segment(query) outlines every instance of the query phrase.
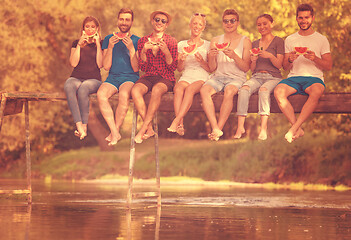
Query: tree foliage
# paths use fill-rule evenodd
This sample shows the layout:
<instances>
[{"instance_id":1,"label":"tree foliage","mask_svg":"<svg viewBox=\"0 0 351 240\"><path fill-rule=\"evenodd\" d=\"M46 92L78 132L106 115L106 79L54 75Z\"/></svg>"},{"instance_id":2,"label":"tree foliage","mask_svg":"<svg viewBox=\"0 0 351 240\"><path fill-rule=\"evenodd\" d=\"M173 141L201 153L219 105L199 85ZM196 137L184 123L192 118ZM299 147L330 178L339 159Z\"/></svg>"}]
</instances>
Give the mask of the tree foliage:
<instances>
[{"instance_id":1,"label":"tree foliage","mask_svg":"<svg viewBox=\"0 0 351 240\"><path fill-rule=\"evenodd\" d=\"M255 23L257 16L264 13L270 13L275 19L274 34L284 38L298 30L295 18L296 6L303 2L299 0L253 0L249 2L242 0L228 0L203 2L199 0L152 1L144 0L45 0L3 0L0 12L0 25L2 32L0 55L3 60L0 66L0 90L5 91L63 91L63 85L72 70L68 62L69 53L71 44L78 36L81 23L84 17L88 15L94 15L100 20L103 36L115 31L117 26L117 14L120 8L129 7L134 10L135 16L132 32L139 36L147 35L151 32L149 16L152 11L159 9L167 10L173 17L173 22L167 30L169 34L175 37L178 41L189 38L189 19L194 12L206 13L207 25L202 38L209 40L213 37L223 33L221 15L226 8L234 8L240 13L240 27L239 32L247 36L252 40L260 38ZM350 83L351 77L351 63L348 57L351 53L350 34L351 19L350 15L351 7L351 2L347 0L310 0L316 11L316 19L313 27L318 31L327 36L331 44L334 66L332 71L326 73L327 91L351 91ZM50 150L54 148L58 139L72 130L72 120L66 104L62 103L49 104L40 102L30 105L32 140L38 142L31 147ZM0 138L1 160L7 151L16 151L23 148L24 129L21 116L11 116L5 118ZM313 117L314 126L320 129L331 128L344 132L349 130L350 122L350 117L346 115L324 116ZM207 127L203 116L197 117L192 113L192 119L187 118L187 123L195 132L194 121L202 132ZM271 117L271 128L273 132L281 128L282 116ZM258 125L256 116L250 116L247 122L250 127L254 128ZM200 134L190 133L190 137L200 137ZM229 131L234 129L236 124L230 124ZM106 72L102 71L103 78L107 76Z\"/></svg>"}]
</instances>

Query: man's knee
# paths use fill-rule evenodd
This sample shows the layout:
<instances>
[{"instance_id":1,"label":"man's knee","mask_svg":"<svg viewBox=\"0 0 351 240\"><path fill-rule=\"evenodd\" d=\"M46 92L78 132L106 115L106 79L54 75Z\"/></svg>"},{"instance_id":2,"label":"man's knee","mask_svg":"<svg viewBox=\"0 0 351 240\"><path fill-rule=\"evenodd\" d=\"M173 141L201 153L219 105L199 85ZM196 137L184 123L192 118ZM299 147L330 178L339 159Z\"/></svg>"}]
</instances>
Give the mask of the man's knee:
<instances>
[{"instance_id":1,"label":"man's knee","mask_svg":"<svg viewBox=\"0 0 351 240\"><path fill-rule=\"evenodd\" d=\"M239 94L242 93L246 92L245 93L247 92L247 94L250 90L250 86L244 85L246 86L242 86L239 90Z\"/></svg>"},{"instance_id":2,"label":"man's knee","mask_svg":"<svg viewBox=\"0 0 351 240\"><path fill-rule=\"evenodd\" d=\"M323 85L319 84L316 85L313 85L309 88L306 89L305 92L310 95L308 96L311 98L315 98L319 99L323 94L325 89Z\"/></svg>"},{"instance_id":3,"label":"man's knee","mask_svg":"<svg viewBox=\"0 0 351 240\"><path fill-rule=\"evenodd\" d=\"M131 94L127 91L120 91L118 94L119 102L123 102L121 101L125 102L129 101L130 95Z\"/></svg>"},{"instance_id":4,"label":"man's knee","mask_svg":"<svg viewBox=\"0 0 351 240\"><path fill-rule=\"evenodd\" d=\"M97 92L97 97L98 101L103 101L107 100L107 97L105 92L101 87Z\"/></svg>"},{"instance_id":5,"label":"man's knee","mask_svg":"<svg viewBox=\"0 0 351 240\"><path fill-rule=\"evenodd\" d=\"M286 90L282 85L278 85L274 90L274 95L277 100L280 99L287 98L288 96Z\"/></svg>"},{"instance_id":6,"label":"man's knee","mask_svg":"<svg viewBox=\"0 0 351 240\"><path fill-rule=\"evenodd\" d=\"M238 93L238 88L234 86L229 86L225 88L224 93L224 98L227 98L232 97L236 94Z\"/></svg>"},{"instance_id":7,"label":"man's knee","mask_svg":"<svg viewBox=\"0 0 351 240\"><path fill-rule=\"evenodd\" d=\"M137 84L136 84L132 87L131 92L132 98L135 99L142 97L142 91L141 87Z\"/></svg>"}]
</instances>

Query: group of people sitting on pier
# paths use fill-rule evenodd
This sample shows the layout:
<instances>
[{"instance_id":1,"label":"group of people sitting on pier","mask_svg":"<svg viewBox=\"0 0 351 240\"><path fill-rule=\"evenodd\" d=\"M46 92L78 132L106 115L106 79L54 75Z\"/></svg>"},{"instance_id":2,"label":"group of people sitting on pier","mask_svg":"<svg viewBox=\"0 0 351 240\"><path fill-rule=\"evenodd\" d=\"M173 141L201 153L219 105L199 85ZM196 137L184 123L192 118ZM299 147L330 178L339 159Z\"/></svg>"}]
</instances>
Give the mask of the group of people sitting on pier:
<instances>
[{"instance_id":1,"label":"group of people sitting on pier","mask_svg":"<svg viewBox=\"0 0 351 240\"><path fill-rule=\"evenodd\" d=\"M175 38L164 32L172 21L172 16L165 11L155 11L150 14L150 20L153 30L150 34L141 38L131 33L134 16L132 9L123 8L119 11L117 21L119 32L114 32L101 39L101 26L95 17L89 16L84 19L80 33L80 38L74 41L71 48L70 63L75 68L64 86L69 106L77 129L75 133L81 140L86 136L89 111L89 94L96 93L100 110L110 129L110 134L106 138L110 145L114 145L121 139L120 128L127 113L131 96L143 123L135 138L135 142L139 143L155 134L151 123L165 93L174 91L174 106L175 118L167 129L182 136L185 132L183 122L184 117L191 107L195 93L200 93L204 110L213 131L208 135L209 139L217 141L223 134L222 130L233 108L233 98L238 93L237 111L238 125L234 138L239 139L245 132L244 122L248 112L249 97L258 90L259 102L259 114L261 118L261 129L257 139L263 140L267 139L267 123L270 112L270 96L273 91L279 107L292 126L284 136L289 143L304 135L301 126L312 113L325 89L323 71L332 69L332 60L329 43L326 37L313 30L312 26L315 16L312 6L308 4L300 4L296 11L296 20L300 30L284 39L273 35L272 30L274 21L271 15L264 14L257 17L256 24L261 38L251 43L249 38L238 33L239 15L234 9L226 9L221 17L224 34L214 37L210 42L200 37L206 26L206 15L199 13L193 14L190 19L190 39L177 42ZM288 99L291 94L304 94L308 96L299 116L295 116L294 110ZM223 100L217 119L212 94L223 91ZM109 98L118 92L118 104L115 114L109 102ZM100 68L110 71L107 78L102 84ZM289 71L288 79L282 80L281 68ZM147 107L144 99L144 95L151 91L151 97ZM180 79L176 82L175 69L182 73ZM251 78L247 81L247 73L250 69L252 73ZM139 77L139 69L143 72L143 76Z\"/></svg>"}]
</instances>

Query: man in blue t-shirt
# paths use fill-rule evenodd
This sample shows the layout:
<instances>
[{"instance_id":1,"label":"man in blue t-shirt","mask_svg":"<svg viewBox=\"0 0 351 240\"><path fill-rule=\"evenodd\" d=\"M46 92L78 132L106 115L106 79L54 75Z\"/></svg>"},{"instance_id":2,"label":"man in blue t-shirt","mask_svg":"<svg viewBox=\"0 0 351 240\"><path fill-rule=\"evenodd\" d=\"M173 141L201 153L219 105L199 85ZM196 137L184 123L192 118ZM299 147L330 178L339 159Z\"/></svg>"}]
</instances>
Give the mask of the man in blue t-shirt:
<instances>
[{"instance_id":1,"label":"man in blue t-shirt","mask_svg":"<svg viewBox=\"0 0 351 240\"><path fill-rule=\"evenodd\" d=\"M133 10L126 8L122 8L119 12L117 25L120 31L119 33L114 33L106 36L102 44L103 56L103 68L110 72L105 82L102 84L97 93L100 110L111 131L110 135L106 137L106 141L109 141L108 145L115 145L121 138L119 130L127 113L128 109L131 90L135 82L139 79L138 64L138 59L136 54L137 44L139 37L131 34L130 31L133 21ZM119 93L118 106L116 110L115 117L111 106L109 102L109 98L116 93Z\"/></svg>"}]
</instances>

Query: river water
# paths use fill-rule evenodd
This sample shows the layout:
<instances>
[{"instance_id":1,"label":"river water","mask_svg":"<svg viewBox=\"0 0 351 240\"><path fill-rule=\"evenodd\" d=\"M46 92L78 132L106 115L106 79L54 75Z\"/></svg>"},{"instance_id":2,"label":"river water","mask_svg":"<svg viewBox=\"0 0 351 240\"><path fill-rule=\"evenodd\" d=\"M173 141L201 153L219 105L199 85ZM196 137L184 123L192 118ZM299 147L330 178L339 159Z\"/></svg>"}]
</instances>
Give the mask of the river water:
<instances>
[{"instance_id":1,"label":"river water","mask_svg":"<svg viewBox=\"0 0 351 240\"><path fill-rule=\"evenodd\" d=\"M257 188L217 187L196 186L187 184L175 186L162 186L162 207L157 208L154 199L134 199L131 211L126 208L126 197L127 189L126 184L51 182L53 183L33 182L33 204L28 205L22 196L16 195L12 196L0 195L0 240L13 240L25 239L38 240L55 240L104 239L119 240L125 239L146 240L153 239L172 240L257 239L303 240L308 239L327 240L336 240L351 239L351 191L312 191L268 190ZM0 189L17 186L22 183L10 181L0 180ZM144 185L137 185L134 191L150 191L149 187Z\"/></svg>"}]
</instances>

